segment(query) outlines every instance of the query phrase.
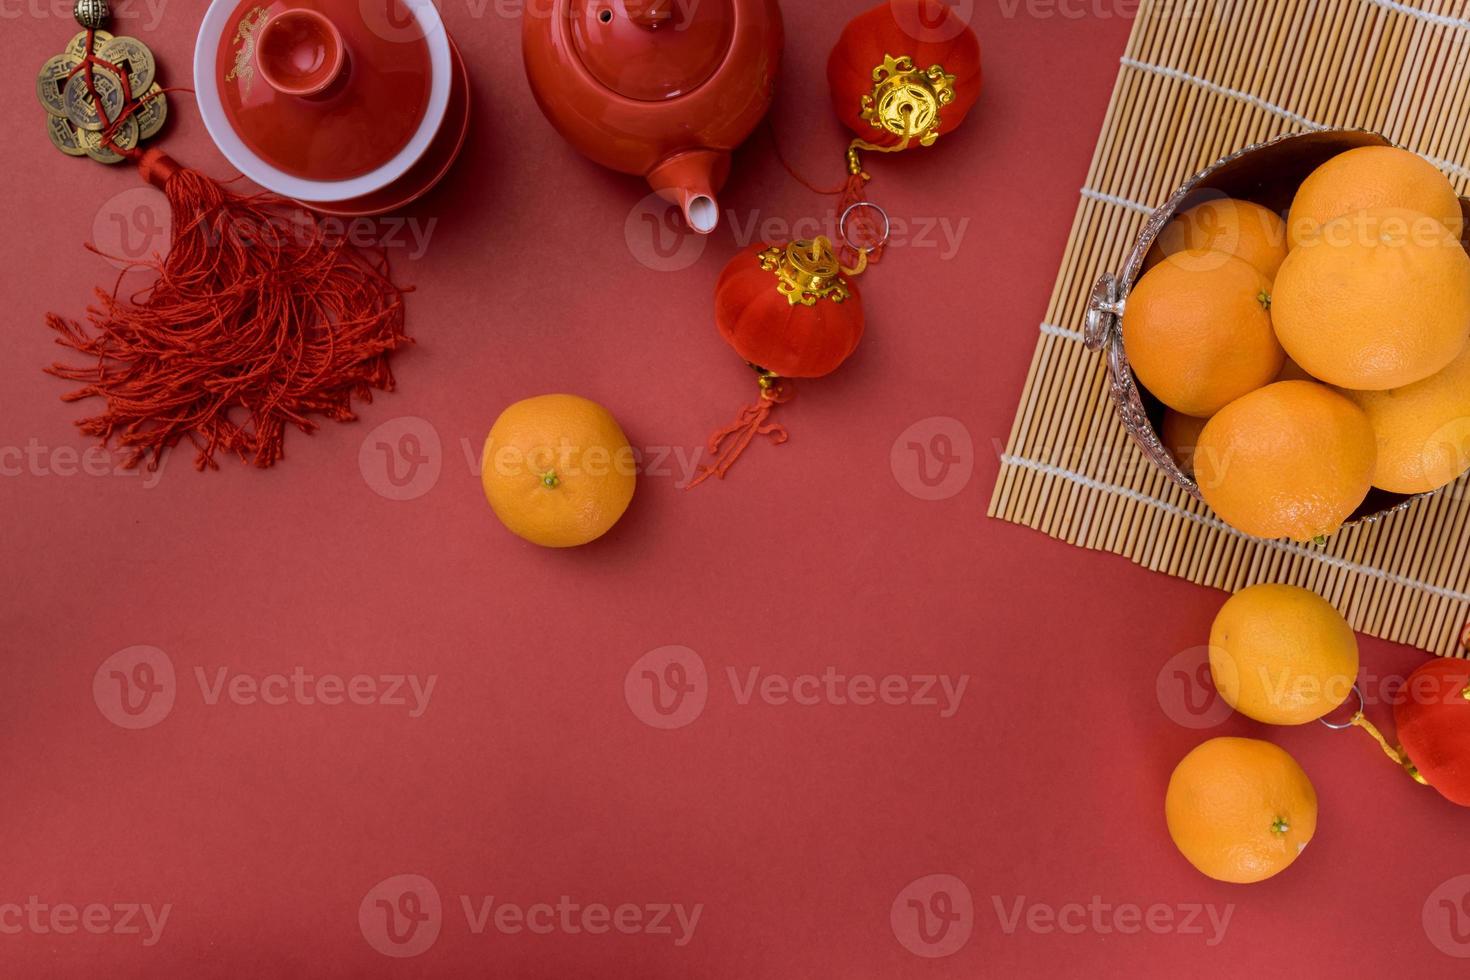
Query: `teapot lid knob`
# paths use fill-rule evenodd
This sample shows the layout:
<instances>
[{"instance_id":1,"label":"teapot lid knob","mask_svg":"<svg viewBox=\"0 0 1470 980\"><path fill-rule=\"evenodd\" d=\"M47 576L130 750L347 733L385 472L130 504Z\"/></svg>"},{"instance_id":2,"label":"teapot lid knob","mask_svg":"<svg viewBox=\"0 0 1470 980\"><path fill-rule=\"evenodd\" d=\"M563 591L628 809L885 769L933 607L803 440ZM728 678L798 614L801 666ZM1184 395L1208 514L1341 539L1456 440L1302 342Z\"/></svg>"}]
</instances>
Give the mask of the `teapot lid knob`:
<instances>
[{"instance_id":1,"label":"teapot lid knob","mask_svg":"<svg viewBox=\"0 0 1470 980\"><path fill-rule=\"evenodd\" d=\"M608 89L625 98L640 101L659 102L688 94L710 79L726 61L734 39L737 3L751 0L569 0L570 44L590 74Z\"/></svg>"},{"instance_id":2,"label":"teapot lid knob","mask_svg":"<svg viewBox=\"0 0 1470 980\"><path fill-rule=\"evenodd\" d=\"M656 30L675 19L675 0L627 0L626 9L630 20L647 30Z\"/></svg>"}]
</instances>

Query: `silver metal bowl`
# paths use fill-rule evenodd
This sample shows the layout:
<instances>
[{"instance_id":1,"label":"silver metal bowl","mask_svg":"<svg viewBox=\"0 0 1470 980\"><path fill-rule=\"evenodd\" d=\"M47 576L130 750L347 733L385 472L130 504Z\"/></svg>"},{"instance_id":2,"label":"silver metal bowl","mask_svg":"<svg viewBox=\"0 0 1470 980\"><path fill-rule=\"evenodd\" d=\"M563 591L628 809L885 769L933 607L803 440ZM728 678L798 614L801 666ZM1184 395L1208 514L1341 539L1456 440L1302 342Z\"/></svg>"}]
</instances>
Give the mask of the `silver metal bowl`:
<instances>
[{"instance_id":1,"label":"silver metal bowl","mask_svg":"<svg viewBox=\"0 0 1470 980\"><path fill-rule=\"evenodd\" d=\"M1110 381L1110 393L1123 424L1145 455L1194 499L1203 500L1196 481L1182 469L1158 436L1165 407L1136 380L1124 348L1121 321L1129 292L1142 274L1144 263L1164 226L1178 213L1204 201L1225 196L1251 201L1285 215L1299 184L1322 163L1341 152L1358 147L1394 145L1382 135L1362 130L1331 130L1281 136L1244 148L1214 163L1189 178L1163 205L1150 214L1120 273L1104 273L1094 286L1086 316L1084 335L1088 349L1106 352ZM1435 492L1411 496L1390 493L1374 488L1344 526L1373 522ZM1462 209L1470 216L1470 201L1461 199Z\"/></svg>"}]
</instances>

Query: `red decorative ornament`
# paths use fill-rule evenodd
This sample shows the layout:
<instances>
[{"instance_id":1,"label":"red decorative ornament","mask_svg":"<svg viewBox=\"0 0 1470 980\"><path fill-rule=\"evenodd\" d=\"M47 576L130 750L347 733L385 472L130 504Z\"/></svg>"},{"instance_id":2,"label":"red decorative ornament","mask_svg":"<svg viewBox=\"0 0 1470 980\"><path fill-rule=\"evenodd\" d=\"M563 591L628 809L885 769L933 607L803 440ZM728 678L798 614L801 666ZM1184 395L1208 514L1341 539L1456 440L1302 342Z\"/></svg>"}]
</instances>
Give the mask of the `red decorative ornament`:
<instances>
[{"instance_id":1,"label":"red decorative ornament","mask_svg":"<svg viewBox=\"0 0 1470 980\"><path fill-rule=\"evenodd\" d=\"M757 402L745 408L735 422L712 435L707 446L715 462L705 465L685 489L693 488L712 476L722 477L757 435L769 436L777 445L787 440L786 428L769 420L774 407L795 395L789 379L822 377L837 369L855 350L865 329L861 296L855 281L866 263L850 268L840 265L829 239L821 236L784 245L757 244L741 252L725 268L715 290L716 324L723 339L759 374L760 396Z\"/></svg>"},{"instance_id":2,"label":"red decorative ornament","mask_svg":"<svg viewBox=\"0 0 1470 980\"><path fill-rule=\"evenodd\" d=\"M1428 662L1413 672L1402 690L1402 698L1393 708L1399 741L1405 754L1420 778L1450 801L1463 806L1470 806L1470 662L1445 658Z\"/></svg>"},{"instance_id":3,"label":"red decorative ornament","mask_svg":"<svg viewBox=\"0 0 1470 980\"><path fill-rule=\"evenodd\" d=\"M847 152L848 181L843 190L842 209L864 199L864 187L871 178L859 158L862 151L893 153L935 144L942 136L957 129L977 102L983 85L979 39L971 27L953 8L939 0L889 0L848 22L829 58L827 73L833 107L839 119L856 135Z\"/></svg>"},{"instance_id":4,"label":"red decorative ornament","mask_svg":"<svg viewBox=\"0 0 1470 980\"><path fill-rule=\"evenodd\" d=\"M354 419L352 399L370 401L372 390L394 389L388 355L410 340L404 335L404 290L389 279L386 259L365 256L339 237L331 236L295 204L269 194L241 195L151 149L135 153L141 177L166 193L172 213L173 240L167 256L149 262L158 280L144 292L129 298L99 288L86 325L53 313L46 317L60 344L87 356L84 365L53 364L47 372L83 386L62 396L68 402L97 397L106 402L103 412L76 422L81 431L129 451L124 466L157 469L167 450L185 440L195 449L195 469L218 469L217 454L229 454L266 469L283 458L286 427L310 433L317 428L313 415L341 422Z\"/></svg>"},{"instance_id":5,"label":"red decorative ornament","mask_svg":"<svg viewBox=\"0 0 1470 980\"><path fill-rule=\"evenodd\" d=\"M861 151L895 153L932 144L961 124L980 96L981 82L979 38L959 14L937 0L888 0L848 23L829 59L828 78L835 112L855 136L847 151L848 180L840 190L819 190L781 160L793 177L816 193L841 193L838 248L824 236L783 246L758 245L738 255L726 268L716 289L716 322L722 337L758 372L762 396L730 425L712 435L708 447L714 458L687 487L697 486L712 476L722 477L756 436L769 436L777 445L787 440L785 428L769 419L775 406L793 396L790 378L824 376L837 368L854 350L863 333L863 309L854 279L880 257L890 231L884 210L864 199L869 176L861 164Z\"/></svg>"},{"instance_id":6,"label":"red decorative ornament","mask_svg":"<svg viewBox=\"0 0 1470 980\"><path fill-rule=\"evenodd\" d=\"M735 257L723 271L715 291L716 323L722 337L746 361L782 378L813 378L828 375L853 353L863 333L864 319L860 293L852 275L837 267L828 239L820 238L810 241L798 241L786 246L756 244Z\"/></svg>"},{"instance_id":7,"label":"red decorative ornament","mask_svg":"<svg viewBox=\"0 0 1470 980\"><path fill-rule=\"evenodd\" d=\"M833 107L839 119L857 136L859 148L899 152L915 145L928 146L960 125L979 98L982 82L980 47L976 34L953 8L936 0L889 0L848 22L830 56L827 71Z\"/></svg>"},{"instance_id":8,"label":"red decorative ornament","mask_svg":"<svg viewBox=\"0 0 1470 980\"><path fill-rule=\"evenodd\" d=\"M105 163L133 162L143 180L163 191L171 208L172 239L168 254L140 264L156 274L154 284L130 296L100 289L84 323L51 313L47 319L60 344L85 356L82 364L54 364L48 372L82 385L64 400L100 398L103 411L77 422L82 431L128 451L127 465L157 469L166 451L184 441L193 446L196 469L216 468L219 453L234 455L259 467L269 467L284 457L284 433L289 426L310 434L319 419L352 420L352 399L370 400L372 390L393 390L389 354L409 341L404 332L404 290L392 282L384 256L360 252L340 234L329 233L314 214L275 194L240 194L138 142L162 125L165 89L133 90L130 69L98 53L104 43L128 41L134 58L152 57L136 38L113 38L101 30L109 14L104 0L77 0L74 13L83 30L67 53L49 62L38 92L47 106L52 87L78 91L72 110L93 113L96 125L87 134L86 155ZM74 156L81 153L48 105L57 147Z\"/></svg>"}]
</instances>

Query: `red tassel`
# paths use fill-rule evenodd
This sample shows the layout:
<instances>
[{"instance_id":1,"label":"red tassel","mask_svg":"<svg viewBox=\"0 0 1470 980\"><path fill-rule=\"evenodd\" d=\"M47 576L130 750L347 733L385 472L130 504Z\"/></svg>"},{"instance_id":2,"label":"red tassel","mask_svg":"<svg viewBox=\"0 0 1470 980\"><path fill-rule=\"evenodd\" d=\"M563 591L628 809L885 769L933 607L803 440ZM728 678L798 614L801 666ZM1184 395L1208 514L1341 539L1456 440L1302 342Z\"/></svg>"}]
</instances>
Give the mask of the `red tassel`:
<instances>
[{"instance_id":1,"label":"red tassel","mask_svg":"<svg viewBox=\"0 0 1470 980\"><path fill-rule=\"evenodd\" d=\"M371 390L394 390L388 355L410 341L404 334L404 289L392 283L385 254L365 255L340 237L327 234L313 214L273 194L239 195L155 150L131 153L143 178L163 190L171 205L173 234L169 255L141 264L156 271L158 281L132 298L122 298L98 289L99 304L88 309L90 328L51 313L46 320L61 344L96 359L88 366L53 365L47 372L85 385L63 397L67 402L95 396L105 400L104 413L78 421L81 431L130 450L126 465L156 469L166 451L187 437L196 450L195 469L217 468L216 453L231 453L262 468L283 459L285 426L313 433L318 415L337 421L353 421L352 398L371 401Z\"/></svg>"},{"instance_id":2,"label":"red tassel","mask_svg":"<svg viewBox=\"0 0 1470 980\"><path fill-rule=\"evenodd\" d=\"M757 436L770 436L774 445L784 444L789 437L785 427L768 419L776 405L789 401L795 394L794 388L785 380L777 380L771 387L762 389L760 400L755 404L745 407L736 421L713 434L708 441L707 449L715 458L713 463L700 465L698 476L685 485L684 490L693 489L712 476L723 479L728 471Z\"/></svg>"}]
</instances>

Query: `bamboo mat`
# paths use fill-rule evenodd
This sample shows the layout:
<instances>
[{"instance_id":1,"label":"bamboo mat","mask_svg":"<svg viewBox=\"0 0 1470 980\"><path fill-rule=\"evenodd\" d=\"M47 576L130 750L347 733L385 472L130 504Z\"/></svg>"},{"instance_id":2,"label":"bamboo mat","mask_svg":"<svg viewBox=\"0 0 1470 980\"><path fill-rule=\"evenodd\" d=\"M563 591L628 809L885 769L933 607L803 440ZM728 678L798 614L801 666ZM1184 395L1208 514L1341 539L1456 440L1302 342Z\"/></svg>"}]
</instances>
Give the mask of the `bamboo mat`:
<instances>
[{"instance_id":1,"label":"bamboo mat","mask_svg":"<svg viewBox=\"0 0 1470 980\"><path fill-rule=\"evenodd\" d=\"M1341 531L1322 546L1255 540L1230 529L1148 463L1123 430L1109 398L1104 356L1084 349L1082 329L1089 293L1100 273L1120 270L1146 215L1194 172L1237 149L1281 133L1326 128L1367 128L1417 151L1441 167L1462 195L1470 178L1470 2L1462 0L1143 0L1128 43L1005 454L988 513L1086 548L1114 552L1155 570L1229 591L1262 581L1295 583L1324 595L1361 631L1444 655L1467 656L1458 639L1470 613L1470 478L1377 523Z\"/></svg>"}]
</instances>

